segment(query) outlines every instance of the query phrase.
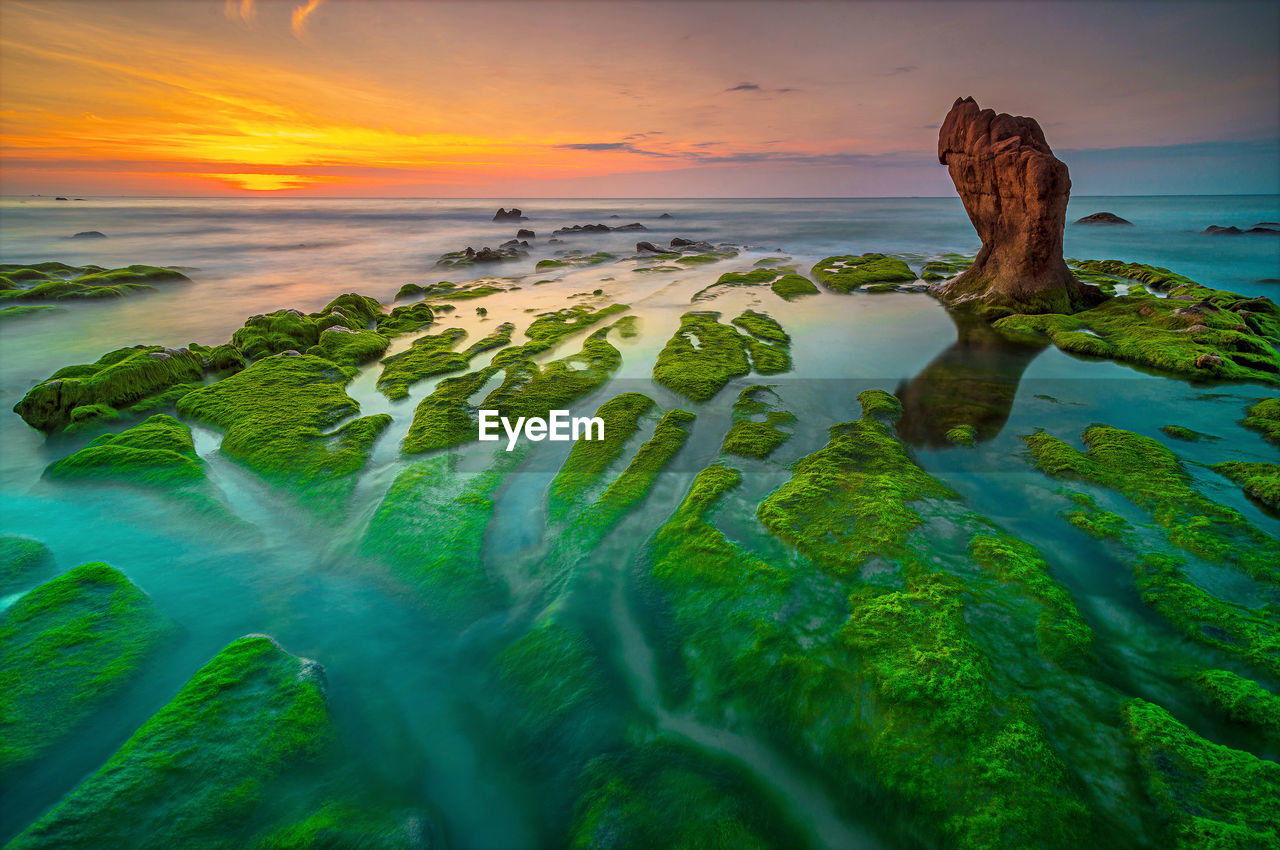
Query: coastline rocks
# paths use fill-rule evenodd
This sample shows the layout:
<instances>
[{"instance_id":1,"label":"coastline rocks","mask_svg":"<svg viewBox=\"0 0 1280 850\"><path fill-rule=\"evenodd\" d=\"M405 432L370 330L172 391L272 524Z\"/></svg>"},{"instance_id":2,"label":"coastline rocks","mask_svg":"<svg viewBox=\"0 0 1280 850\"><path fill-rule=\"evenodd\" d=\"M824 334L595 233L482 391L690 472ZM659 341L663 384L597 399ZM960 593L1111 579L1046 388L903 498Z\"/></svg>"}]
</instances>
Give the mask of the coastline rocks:
<instances>
[{"instance_id":1,"label":"coastline rocks","mask_svg":"<svg viewBox=\"0 0 1280 850\"><path fill-rule=\"evenodd\" d=\"M90 239L107 238L106 234L99 231L94 230L92 231L84 231L73 234L70 238L77 239Z\"/></svg>"},{"instance_id":2,"label":"coastline rocks","mask_svg":"<svg viewBox=\"0 0 1280 850\"><path fill-rule=\"evenodd\" d=\"M571 235L595 233L648 231L646 227L637 221L629 224L613 227L603 224L574 225L574 226L556 229L552 235Z\"/></svg>"},{"instance_id":3,"label":"coastline rocks","mask_svg":"<svg viewBox=\"0 0 1280 850\"><path fill-rule=\"evenodd\" d=\"M1268 222L1264 222L1247 229L1242 229L1235 226L1226 226L1210 225L1201 232L1206 235L1280 235L1280 227Z\"/></svg>"},{"instance_id":4,"label":"coastline rocks","mask_svg":"<svg viewBox=\"0 0 1280 850\"><path fill-rule=\"evenodd\" d=\"M483 247L478 251L471 247L458 251L446 253L439 258L437 265L449 267L464 267L479 263L499 262L519 259L527 255L523 249L528 247L527 242L519 242L515 240L510 240L496 249L488 247Z\"/></svg>"},{"instance_id":5,"label":"coastline rocks","mask_svg":"<svg viewBox=\"0 0 1280 850\"><path fill-rule=\"evenodd\" d=\"M1073 223L1077 224L1108 225L1120 225L1133 226L1133 223L1111 212L1099 212L1082 217Z\"/></svg>"},{"instance_id":6,"label":"coastline rocks","mask_svg":"<svg viewBox=\"0 0 1280 850\"><path fill-rule=\"evenodd\" d=\"M517 231L515 239L519 240L536 238L536 234L533 230L522 228Z\"/></svg>"},{"instance_id":7,"label":"coastline rocks","mask_svg":"<svg viewBox=\"0 0 1280 850\"><path fill-rule=\"evenodd\" d=\"M664 213L659 216L659 219L671 219L674 217L669 213Z\"/></svg>"},{"instance_id":8,"label":"coastline rocks","mask_svg":"<svg viewBox=\"0 0 1280 850\"><path fill-rule=\"evenodd\" d=\"M523 214L521 209L513 207L509 210L500 207L491 219L495 222L504 221L520 221L527 220Z\"/></svg>"},{"instance_id":9,"label":"coastline rocks","mask_svg":"<svg viewBox=\"0 0 1280 850\"><path fill-rule=\"evenodd\" d=\"M670 252L666 249L662 248L647 241L642 241L635 244L637 253L645 253L666 254Z\"/></svg>"},{"instance_id":10,"label":"coastline rocks","mask_svg":"<svg viewBox=\"0 0 1280 850\"><path fill-rule=\"evenodd\" d=\"M1054 156L1037 121L980 108L972 98L958 98L939 129L939 162L947 167L968 215L983 243L972 267L953 279L933 284L929 290L950 305L975 307L980 312L1001 315L1012 313L1071 313L1102 301L1105 296L1095 287L1078 282L1067 267L1062 254L1066 209L1071 185L1067 166Z\"/></svg>"}]
</instances>

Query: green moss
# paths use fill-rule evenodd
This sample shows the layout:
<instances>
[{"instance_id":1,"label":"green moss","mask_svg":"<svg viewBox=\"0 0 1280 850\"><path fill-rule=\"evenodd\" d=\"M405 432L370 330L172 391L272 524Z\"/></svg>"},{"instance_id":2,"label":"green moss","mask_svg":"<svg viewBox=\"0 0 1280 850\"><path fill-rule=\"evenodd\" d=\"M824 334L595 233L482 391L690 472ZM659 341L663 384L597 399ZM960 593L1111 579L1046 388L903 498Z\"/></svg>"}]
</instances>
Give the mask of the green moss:
<instances>
[{"instance_id":1,"label":"green moss","mask_svg":"<svg viewBox=\"0 0 1280 850\"><path fill-rule=\"evenodd\" d=\"M1266 441L1276 445L1280 445L1280 398L1266 398L1259 401L1247 409L1247 416L1241 421L1242 425L1260 433Z\"/></svg>"},{"instance_id":2,"label":"green moss","mask_svg":"<svg viewBox=\"0 0 1280 850\"><path fill-rule=\"evenodd\" d=\"M786 300L792 300L807 295L817 294L821 291L812 281L796 273L788 273L778 278L771 283L771 289L779 296Z\"/></svg>"},{"instance_id":3,"label":"green moss","mask_svg":"<svg viewBox=\"0 0 1280 850\"><path fill-rule=\"evenodd\" d=\"M587 254L579 252L566 252L557 258L540 260L535 266L535 270L541 271L567 267L578 267L602 264L616 260L617 256L604 251L591 254Z\"/></svg>"},{"instance_id":4,"label":"green moss","mask_svg":"<svg viewBox=\"0 0 1280 850\"><path fill-rule=\"evenodd\" d=\"M1123 714L1143 775L1148 795L1163 819L1172 846L1181 850L1236 847L1275 847L1280 841L1280 765L1205 740L1180 723L1161 707L1138 698L1125 703Z\"/></svg>"},{"instance_id":5,"label":"green moss","mask_svg":"<svg viewBox=\"0 0 1280 850\"><path fill-rule=\"evenodd\" d=\"M111 351L94 363L65 367L34 387L15 405L14 410L32 427L47 433L62 429L73 422L109 418L116 408L122 408L163 392L177 385L201 380L203 373L201 357L188 349L167 349L161 346L139 346ZM82 407L90 409L74 420L73 412Z\"/></svg>"},{"instance_id":6,"label":"green moss","mask_svg":"<svg viewBox=\"0 0 1280 850\"><path fill-rule=\"evenodd\" d=\"M734 420L724 440L722 451L727 454L758 459L766 458L792 435L781 427L795 423L796 417L788 411L773 409L780 400L769 386L757 385L743 389L734 405ZM751 417L764 416L762 420Z\"/></svg>"},{"instance_id":7,"label":"green moss","mask_svg":"<svg viewBox=\"0 0 1280 850\"><path fill-rule=\"evenodd\" d=\"M319 330L315 321L298 310L282 309L269 314L250 317L241 328L234 332L230 342L248 357L255 360L291 350L303 353L319 342Z\"/></svg>"},{"instance_id":8,"label":"green moss","mask_svg":"<svg viewBox=\"0 0 1280 850\"><path fill-rule=\"evenodd\" d=\"M712 398L733 378L750 374L751 366L746 354L743 337L732 326L718 323L719 313L709 312L690 312L682 316L680 329L674 334L659 354L653 370L653 377L656 382L695 401L706 401Z\"/></svg>"},{"instance_id":9,"label":"green moss","mask_svg":"<svg viewBox=\"0 0 1280 850\"><path fill-rule=\"evenodd\" d=\"M36 540L15 536L0 536L0 595L8 594L43 579L54 570L54 561L52 553L44 544Z\"/></svg>"},{"instance_id":10,"label":"green moss","mask_svg":"<svg viewBox=\"0 0 1280 850\"><path fill-rule=\"evenodd\" d=\"M523 458L524 451L498 452L495 463L482 473L459 473L457 455L440 455L412 465L398 476L376 510L361 548L365 555L379 559L427 600L434 614L447 619L473 618L502 607L507 601L508 590L500 578L487 572L482 560L485 531L493 513L493 501L506 476Z\"/></svg>"},{"instance_id":11,"label":"green moss","mask_svg":"<svg viewBox=\"0 0 1280 850\"><path fill-rule=\"evenodd\" d=\"M926 281L933 282L948 279L956 276L970 267L974 259L972 256L933 260L927 262L921 267L920 278Z\"/></svg>"},{"instance_id":12,"label":"green moss","mask_svg":"<svg viewBox=\"0 0 1280 850\"><path fill-rule=\"evenodd\" d=\"M1280 697L1265 689L1252 680L1226 670L1204 670L1192 677L1191 682L1198 692L1220 713L1235 722L1255 727L1273 736L1280 736Z\"/></svg>"},{"instance_id":13,"label":"green moss","mask_svg":"<svg viewBox=\"0 0 1280 850\"><path fill-rule=\"evenodd\" d=\"M276 829L254 843L253 850L310 850L352 848L363 850L408 850L421 846L426 847L425 838L414 826L414 820L407 822L390 818L350 803L329 801L301 820Z\"/></svg>"},{"instance_id":14,"label":"green moss","mask_svg":"<svg viewBox=\"0 0 1280 850\"><path fill-rule=\"evenodd\" d=\"M1280 340L1280 310L1266 298L1246 298L1229 292L1209 289L1176 275L1178 282L1152 287L1166 289L1171 296L1164 300L1139 293L1113 298L1076 314L1012 315L995 322L994 327L1014 339L1048 339L1064 351L1079 355L1109 358L1184 377L1253 381L1280 385L1280 359L1272 344ZM1170 272L1136 264L1122 264L1117 261L1081 261L1110 269L1128 269L1127 276L1163 280Z\"/></svg>"},{"instance_id":15,"label":"green moss","mask_svg":"<svg viewBox=\"0 0 1280 850\"><path fill-rule=\"evenodd\" d=\"M1175 425L1166 425L1158 429L1167 436L1176 439L1188 442L1198 442L1202 440L1211 440L1216 438L1191 429Z\"/></svg>"},{"instance_id":16,"label":"green moss","mask_svg":"<svg viewBox=\"0 0 1280 850\"><path fill-rule=\"evenodd\" d=\"M967 446L971 446L975 445L977 436L976 428L970 424L963 424L951 428L945 432L945 440L956 445Z\"/></svg>"},{"instance_id":17,"label":"green moss","mask_svg":"<svg viewBox=\"0 0 1280 850\"><path fill-rule=\"evenodd\" d=\"M682 266L693 266L709 264L738 256L738 251L730 249L715 250L698 254L682 255L674 261ZM661 266L652 270L660 270Z\"/></svg>"},{"instance_id":18,"label":"green moss","mask_svg":"<svg viewBox=\"0 0 1280 850\"><path fill-rule=\"evenodd\" d=\"M1074 665L1092 656L1093 635L1067 591L1053 579L1047 564L1035 548L1010 536L980 535L973 536L969 549L973 561L996 576L1002 583L1019 585L1026 596L1041 602L1041 611L1036 624L1037 642L1043 656L1062 665Z\"/></svg>"},{"instance_id":19,"label":"green moss","mask_svg":"<svg viewBox=\"0 0 1280 850\"><path fill-rule=\"evenodd\" d=\"M1211 468L1238 484L1246 494L1274 511L1280 510L1280 465L1268 463L1232 462L1214 464Z\"/></svg>"},{"instance_id":20,"label":"green moss","mask_svg":"<svg viewBox=\"0 0 1280 850\"><path fill-rule=\"evenodd\" d=\"M131 292L153 290L156 283L191 282L185 275L172 269L141 265L135 265L109 270L96 266L73 267L60 263L53 262L26 266L0 263L0 302L7 300L59 300L120 297Z\"/></svg>"},{"instance_id":21,"label":"green moss","mask_svg":"<svg viewBox=\"0 0 1280 850\"><path fill-rule=\"evenodd\" d=\"M432 376L465 369L476 354L508 345L515 326L510 323L503 323L493 332L460 352L453 352L453 348L467 333L459 328L448 329L439 334L421 337L407 350L383 360L383 372L376 387L390 399L407 398L409 386Z\"/></svg>"},{"instance_id":22,"label":"green moss","mask_svg":"<svg viewBox=\"0 0 1280 850\"><path fill-rule=\"evenodd\" d=\"M610 527L647 495L661 472L684 444L689 435L688 427L695 419L694 415L678 408L667 412L659 422L651 438L642 445L626 468L609 486L581 523L599 530Z\"/></svg>"},{"instance_id":23,"label":"green moss","mask_svg":"<svg viewBox=\"0 0 1280 850\"><path fill-rule=\"evenodd\" d=\"M58 480L116 480L167 488L205 480L204 464L196 454L189 427L169 416L158 414L119 434L102 435L77 452L50 465L45 475Z\"/></svg>"},{"instance_id":24,"label":"green moss","mask_svg":"<svg viewBox=\"0 0 1280 850\"><path fill-rule=\"evenodd\" d=\"M1084 431L1083 440L1088 452L1083 453L1045 432L1024 437L1034 464L1052 477L1083 480L1116 490L1150 513L1157 524L1164 528L1172 543L1203 558L1237 566L1256 578L1280 582L1280 545L1251 525L1239 512L1207 499L1191 486L1191 480L1176 455L1155 439L1103 425L1095 425Z\"/></svg>"},{"instance_id":25,"label":"green moss","mask_svg":"<svg viewBox=\"0 0 1280 850\"><path fill-rule=\"evenodd\" d=\"M25 304L23 305L12 305L0 307L0 321L39 312L55 311L59 309L53 305L47 305L43 304L33 305Z\"/></svg>"},{"instance_id":26,"label":"green moss","mask_svg":"<svg viewBox=\"0 0 1280 850\"><path fill-rule=\"evenodd\" d=\"M708 300L728 289L761 286L770 284L782 273L778 270L763 268L757 268L747 272L730 272L721 275L716 282L700 290L691 297L691 304L703 300Z\"/></svg>"},{"instance_id":27,"label":"green moss","mask_svg":"<svg viewBox=\"0 0 1280 850\"><path fill-rule=\"evenodd\" d=\"M1126 538L1131 529L1130 525L1122 516L1098 507L1093 497L1085 493L1069 492L1069 497L1077 506L1076 510L1065 511L1062 515L1074 526L1095 538L1122 540Z\"/></svg>"},{"instance_id":28,"label":"green moss","mask_svg":"<svg viewBox=\"0 0 1280 850\"><path fill-rule=\"evenodd\" d=\"M485 282L477 282L477 283L437 290L435 286L428 288L428 298L448 298L452 300L467 300L480 298L508 290L500 286Z\"/></svg>"},{"instance_id":29,"label":"green moss","mask_svg":"<svg viewBox=\"0 0 1280 850\"><path fill-rule=\"evenodd\" d=\"M789 351L790 337L774 319L766 314L747 309L731 322L750 334L747 345L755 372L764 375L777 374L791 370L792 365Z\"/></svg>"},{"instance_id":30,"label":"green moss","mask_svg":"<svg viewBox=\"0 0 1280 850\"><path fill-rule=\"evenodd\" d=\"M552 519L563 518L586 492L621 455L625 446L638 430L641 419L656 406L651 398L639 393L626 393L605 401L594 415L604 421L604 440L582 440L575 442L568 457L551 483L548 498L548 509Z\"/></svg>"},{"instance_id":31,"label":"green moss","mask_svg":"<svg viewBox=\"0 0 1280 850\"><path fill-rule=\"evenodd\" d=\"M885 419L895 420L902 410L896 399L881 390L867 390L858 396L864 410L861 419L832 427L826 447L794 463L792 478L760 504L756 515L769 530L837 574L847 574L873 556L898 550L909 532L922 522L909 503L926 498L955 498L954 492L915 465Z\"/></svg>"},{"instance_id":32,"label":"green moss","mask_svg":"<svg viewBox=\"0 0 1280 850\"><path fill-rule=\"evenodd\" d=\"M1280 630L1274 608L1256 612L1242 606L1221 600L1202 590L1187 579L1179 565L1173 558L1152 552L1137 560L1134 567L1138 588L1144 602L1160 613L1172 625L1192 639L1266 670L1273 676L1280 676Z\"/></svg>"},{"instance_id":33,"label":"green moss","mask_svg":"<svg viewBox=\"0 0 1280 850\"><path fill-rule=\"evenodd\" d=\"M103 563L84 564L30 591L0 615L0 774L30 761L62 740L136 674L170 634L171 627L144 593L120 573Z\"/></svg>"},{"instance_id":34,"label":"green moss","mask_svg":"<svg viewBox=\"0 0 1280 850\"><path fill-rule=\"evenodd\" d=\"M541 364L526 357L516 358L517 349L510 349L499 354L493 362L505 370L504 381L483 400L482 408L499 410L500 415L515 421L519 417L546 417L552 409L567 409L570 403L602 387L622 361L620 352L606 340L609 327L593 332L585 341L580 353Z\"/></svg>"},{"instance_id":35,"label":"green moss","mask_svg":"<svg viewBox=\"0 0 1280 850\"><path fill-rule=\"evenodd\" d=\"M342 420L358 412L358 406L343 389L355 374L355 368L339 366L318 356L274 356L255 362L243 371L183 396L177 405L180 414L224 429L221 451L275 483L296 487L302 497L318 506L341 498L354 482L350 476L363 467L375 436L391 422L386 414L351 421L337 430L331 430Z\"/></svg>"},{"instance_id":36,"label":"green moss","mask_svg":"<svg viewBox=\"0 0 1280 850\"><path fill-rule=\"evenodd\" d=\"M732 760L707 753L687 743L662 738L616 754L599 757L588 764L580 780L581 792L567 844L574 850L646 850L650 848L699 848L703 850L762 850L774 847L803 848L809 845L806 835L791 821L767 789Z\"/></svg>"},{"instance_id":37,"label":"green moss","mask_svg":"<svg viewBox=\"0 0 1280 850\"><path fill-rule=\"evenodd\" d=\"M389 314L380 316L376 320L376 326L378 331L389 336L415 332L435 322L435 314L431 305L423 302L393 308Z\"/></svg>"},{"instance_id":38,"label":"green moss","mask_svg":"<svg viewBox=\"0 0 1280 850\"><path fill-rule=\"evenodd\" d=\"M325 329L320 334L318 343L304 353L324 358L340 365L357 366L381 357L389 346L390 340L388 336L371 329L351 330L339 327Z\"/></svg>"},{"instance_id":39,"label":"green moss","mask_svg":"<svg viewBox=\"0 0 1280 850\"><path fill-rule=\"evenodd\" d=\"M288 790L285 773L305 770L331 746L334 735L325 700L323 672L317 664L291 656L266 636L256 635L233 641L198 672L174 698L141 727L107 762L11 844L14 849L41 847L91 848L137 846L139 831L144 824L147 847L243 847L249 845L255 823L275 814L278 794Z\"/></svg>"},{"instance_id":40,"label":"green moss","mask_svg":"<svg viewBox=\"0 0 1280 850\"><path fill-rule=\"evenodd\" d=\"M814 277L834 291L846 294L867 284L880 283L913 282L917 280L917 276L906 263L899 259L876 253L867 253L858 256L846 255L829 257L817 263L812 270Z\"/></svg>"}]
</instances>

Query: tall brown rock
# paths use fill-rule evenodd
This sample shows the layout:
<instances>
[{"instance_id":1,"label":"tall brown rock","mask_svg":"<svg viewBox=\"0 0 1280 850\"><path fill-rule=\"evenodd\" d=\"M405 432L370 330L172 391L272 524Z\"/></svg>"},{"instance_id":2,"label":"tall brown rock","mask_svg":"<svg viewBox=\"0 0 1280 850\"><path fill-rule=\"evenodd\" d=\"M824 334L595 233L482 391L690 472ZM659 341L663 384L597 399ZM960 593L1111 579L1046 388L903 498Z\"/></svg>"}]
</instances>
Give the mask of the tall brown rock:
<instances>
[{"instance_id":1,"label":"tall brown rock","mask_svg":"<svg viewBox=\"0 0 1280 850\"><path fill-rule=\"evenodd\" d=\"M971 97L956 100L939 132L939 161L946 166L983 245L972 267L954 279L934 284L930 290L947 303L972 307L985 314L1072 312L1102 301L1105 296L1096 287L1078 282L1067 268L1062 253L1066 209L1071 185L1067 166L1054 156L1036 120L980 109Z\"/></svg>"}]
</instances>

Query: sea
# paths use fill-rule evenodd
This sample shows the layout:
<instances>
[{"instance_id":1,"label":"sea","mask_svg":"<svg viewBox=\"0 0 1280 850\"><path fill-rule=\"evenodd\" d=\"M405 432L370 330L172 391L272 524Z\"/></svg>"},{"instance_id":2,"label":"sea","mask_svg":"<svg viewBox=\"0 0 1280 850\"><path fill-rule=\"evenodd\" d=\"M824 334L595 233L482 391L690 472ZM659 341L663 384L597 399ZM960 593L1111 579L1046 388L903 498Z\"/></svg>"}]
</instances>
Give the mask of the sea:
<instances>
[{"instance_id":1,"label":"sea","mask_svg":"<svg viewBox=\"0 0 1280 850\"><path fill-rule=\"evenodd\" d=\"M336 724L365 790L429 816L453 848L553 847L562 840L575 789L538 780L494 716L487 650L535 618L544 599L536 567L546 550L545 488L569 447L545 442L500 493L484 542L485 564L510 582L516 604L497 621L450 632L433 619L431 606L353 554L377 505L397 474L414 461L398 449L416 405L439 380L420 381L405 400L388 401L374 387L381 366L368 364L348 388L364 414L388 412L394 422L378 442L341 522L320 524L289 497L219 453L219 432L193 423L196 444L225 503L260 533L243 541L203 526L204 519L147 492L50 482L43 470L95 436L45 437L10 411L28 389L60 368L136 344L222 344L250 316L284 308L315 311L341 293L359 292L392 306L400 286L495 275L519 283L516 289L462 303L429 331L456 325L476 339L508 319L522 331L537 313L579 303L624 303L640 318L640 337L619 343L624 363L610 383L573 406L583 416L620 391L645 391L664 408L681 406L698 415L687 445L590 567L597 575L571 604L610 632L601 645L622 684L620 700L652 726L737 760L773 789L823 847L903 847L908 834L872 805L839 800L805 764L740 725L667 706L654 659L668 653L635 604L635 565L698 471L715 460L740 389L768 382L798 419L793 437L766 463L751 464L723 527L749 537L754 504L787 479L789 464L822 447L832 426L858 417L857 393L875 387L920 401L902 429L916 463L960 493L972 509L1039 548L1107 647L1108 678L1152 699L1178 703L1177 665L1202 659L1203 649L1180 638L1142 606L1125 566L1061 519L1061 485L1029 467L1021 437L1043 428L1078 446L1083 428L1101 422L1164 440L1160 427L1179 424L1215 438L1173 445L1198 489L1274 536L1280 521L1206 466L1224 460L1278 462L1278 450L1239 424L1246 407L1277 390L1257 383L1197 383L1047 348L1029 354L967 342L966 330L923 293L830 293L786 303L766 289L734 289L693 305L690 298L724 272L749 270L761 258L783 256L803 272L828 255L878 252L900 256L916 269L932 257L977 251L980 243L958 199L509 199L92 198L6 197L0 200L0 263L143 264L179 267L192 280L121 298L67 303L0 323L0 533L34 537L52 548L60 569L103 560L125 573L183 628L179 639L103 711L21 775L0 779L0 844L20 832L99 766L211 656L241 634L269 633L290 652L322 663ZM1132 261L1165 267L1214 288L1274 298L1280 293L1280 239L1265 235L1206 236L1204 228L1280 221L1280 196L1072 197L1067 221L1107 210L1134 226L1067 225L1067 257ZM791 334L793 372L736 379L708 403L691 403L651 381L652 363L688 309L716 310L728 319L747 307L767 311ZM974 448L950 446L929 428L929 399L947 395L956 363L987 370L991 407ZM640 274L631 260L638 239L666 245L674 236L739 246L737 258L668 274ZM519 228L535 231L528 257L479 270L444 269L436 261L445 252L500 245ZM614 253L618 263L535 273L535 262L567 248ZM646 231L549 237L562 226L634 223ZM459 450L479 470L493 451L488 444ZM499 206L521 208L526 221L491 221ZM1116 497L1105 505L1142 523L1142 513ZM1215 718L1199 717L1200 728L1231 737ZM545 357L577 351L573 337ZM394 340L389 354L409 347L412 335ZM1199 564L1206 581L1231 581ZM96 229L107 238L71 238Z\"/></svg>"}]
</instances>

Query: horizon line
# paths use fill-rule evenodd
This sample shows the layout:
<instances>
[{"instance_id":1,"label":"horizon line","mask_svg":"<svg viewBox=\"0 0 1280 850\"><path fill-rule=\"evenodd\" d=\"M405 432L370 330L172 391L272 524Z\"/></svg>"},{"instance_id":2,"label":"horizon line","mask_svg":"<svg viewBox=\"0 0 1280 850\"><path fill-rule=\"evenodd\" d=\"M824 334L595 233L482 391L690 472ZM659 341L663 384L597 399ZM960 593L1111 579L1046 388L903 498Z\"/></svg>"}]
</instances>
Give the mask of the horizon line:
<instances>
[{"instance_id":1,"label":"horizon line","mask_svg":"<svg viewBox=\"0 0 1280 850\"><path fill-rule=\"evenodd\" d=\"M213 195L135 195L125 194L76 196L75 200L104 199L253 200L271 199L286 200L420 200L443 201L498 201L508 203L514 201L553 201L628 200L632 201L801 200L819 201L836 200L911 200L960 199L958 195L791 196L783 195L731 196L501 196L351 195L296 195L267 193L261 194ZM1071 197L1077 198L1271 197L1280 197L1280 192L1227 193L1198 193L1080 194ZM43 198L53 200L72 196L52 194L0 194L2 200Z\"/></svg>"}]
</instances>

